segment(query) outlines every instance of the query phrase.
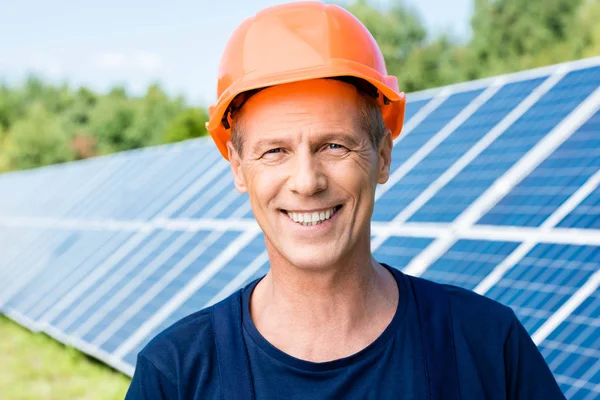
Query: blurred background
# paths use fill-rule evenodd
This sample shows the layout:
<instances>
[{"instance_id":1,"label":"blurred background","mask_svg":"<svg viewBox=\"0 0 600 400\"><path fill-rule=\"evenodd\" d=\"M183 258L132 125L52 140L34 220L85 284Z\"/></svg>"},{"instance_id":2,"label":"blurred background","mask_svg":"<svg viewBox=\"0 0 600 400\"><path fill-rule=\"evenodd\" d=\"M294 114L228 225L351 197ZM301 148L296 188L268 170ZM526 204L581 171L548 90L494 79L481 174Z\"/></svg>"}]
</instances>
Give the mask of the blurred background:
<instances>
[{"instance_id":1,"label":"blurred background","mask_svg":"<svg viewBox=\"0 0 600 400\"><path fill-rule=\"evenodd\" d=\"M216 152L209 141L203 141L208 105L215 100L218 59L232 30L245 18L268 6L287 2L272 0L171 1L108 0L98 3L64 0L49 2L27 0L0 4L0 173L0 254L0 313L0 356L0 399L123 399L136 353L150 331L175 320L165 319L131 342L137 332L124 323L110 330L106 322L131 306L124 289L135 274L120 274L122 303L96 305L90 300L85 312L105 310L83 330L76 307L92 292L101 301L102 282L113 277L109 274L85 280L98 265L120 268L126 261L105 261L124 246L133 254L144 254L144 240L171 243L177 240L199 242L206 238L187 235L207 229L198 211L209 188L218 193L225 168L212 157L205 166L197 165L198 155ZM422 115L426 102L437 97L440 91L421 91L600 55L600 0L358 0L335 2L350 10L368 27L383 50L389 73L398 77L401 90L414 95L407 118ZM593 307L576 321L585 321L583 341L560 356L570 361L553 369L570 398L600 399L600 329L597 298L592 298ZM93 208L94 185L84 186L94 177L102 194L130 184L116 195L153 198L163 194L147 189L157 183L136 180L135 171L142 174L158 160L171 170L162 177L181 181L177 194L194 187L185 201L173 195L136 219L124 214L88 214L72 200L77 199ZM546 338L539 328L575 293L590 296L598 286L598 244L584 254L581 283L549 288L567 296L547 313L537 310L518 315L537 318L527 329ZM443 231L414 231L400 222L398 233L407 239L394 245L389 234L381 236L381 257L402 254L408 262L430 243L422 237L436 238ZM581 182L562 193L561 205L595 173L600 156L592 139L586 141L586 171L577 169ZM143 225L162 215L173 218L180 228L163 227L170 232L181 228L183 239L134 236L155 228ZM454 109L447 109L444 123L422 134L428 140L473 100L480 106L488 99L461 89L465 96L454 99ZM598 242L598 222L592 222L586 235L559 233L540 241L586 244ZM244 279L265 270L265 261L258 244L239 265ZM232 290L228 282L244 283L233 273L215 284L215 291L194 306L206 305ZM116 236L88 239L43 218L59 218L69 215L69 230L109 231ZM187 282L196 282L191 274L160 303L148 302L135 326L148 319ZM489 272L516 248L509 246L476 250L488 255ZM468 234L505 240L510 235L525 243L528 231L487 230ZM231 237L216 247L234 245L243 248L256 246L251 238ZM52 293L49 281L57 285L78 271L82 275L62 292ZM597 69L569 83L565 90L600 79ZM242 198L229 196L229 202L240 207L235 217L251 218ZM37 243L53 243L35 260L28 258L30 248L40 249ZM177 144L185 145L187 161L178 167ZM100 239L105 253L83 258ZM227 219L230 215L211 207L205 209L211 217ZM534 86L505 93L508 98L532 92ZM402 196L387 187L377 200L385 206L386 195ZM556 342L547 342L545 356L555 358ZM600 137L598 117L586 137ZM193 311L192 303L180 305L178 317ZM243 232L248 226L234 221L226 228ZM554 251L537 251L558 259L569 250ZM70 182L86 192L65 195ZM204 186L196 184L204 175L213 173ZM413 122L410 137L418 137L417 122ZM584 213L597 216L597 206L590 206ZM46 305L40 302L45 295L57 297ZM208 254L203 266L214 260L218 253ZM599 86L594 82L580 101ZM458 283L474 289L476 284L463 280ZM488 225L508 225L504 222L488 220ZM257 265L252 272L241 268L248 264ZM576 299L571 311L586 301ZM507 103L501 98L494 113ZM380 213L376 220L392 221ZM478 246L470 242L465 254ZM124 199L113 208L123 210ZM595 176L590 191L599 186ZM191 286L200 293L201 282ZM118 342L104 347L114 336ZM523 225L540 226L541 220ZM522 258L532 247L520 250ZM567 357L586 354L582 360ZM171 213L158 213L166 206Z\"/></svg>"}]
</instances>

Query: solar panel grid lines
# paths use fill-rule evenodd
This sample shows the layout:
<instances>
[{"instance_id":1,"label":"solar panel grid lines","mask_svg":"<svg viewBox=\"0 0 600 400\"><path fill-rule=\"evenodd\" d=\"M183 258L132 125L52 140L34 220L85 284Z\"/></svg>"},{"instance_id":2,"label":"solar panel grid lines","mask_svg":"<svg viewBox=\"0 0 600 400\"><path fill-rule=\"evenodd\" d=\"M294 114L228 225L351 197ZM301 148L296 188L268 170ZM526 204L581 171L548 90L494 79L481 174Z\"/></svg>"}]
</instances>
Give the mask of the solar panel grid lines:
<instances>
[{"instance_id":1,"label":"solar panel grid lines","mask_svg":"<svg viewBox=\"0 0 600 400\"><path fill-rule=\"evenodd\" d=\"M48 252L59 250L61 240L56 237L49 237L46 242L49 246L42 248L34 248L31 253L25 253L24 257L18 258L14 260L13 264L17 261L22 261L29 259L33 259L32 263L22 263L28 268L24 271L19 269L8 270L8 277L4 276L2 281L0 281L0 309L4 308L6 302L15 294L25 287L30 281L36 277L37 273L44 267L44 263L49 256Z\"/></svg>"},{"instance_id":2,"label":"solar panel grid lines","mask_svg":"<svg viewBox=\"0 0 600 400\"><path fill-rule=\"evenodd\" d=\"M255 274L257 273L262 266L269 262L268 253L264 251L234 278L225 285L217 294L200 308L205 308L217 303L233 293L237 290Z\"/></svg>"},{"instance_id":3,"label":"solar panel grid lines","mask_svg":"<svg viewBox=\"0 0 600 400\"><path fill-rule=\"evenodd\" d=\"M112 237L107 245L102 247L99 251L92 254L68 273L65 278L43 297L38 297L31 307L25 311L30 317L43 322L43 315L66 296L75 288L82 284L93 271L116 250L122 245L122 243L127 241L131 234L126 232L118 232ZM77 246L74 250L85 254L88 251Z\"/></svg>"},{"instance_id":4,"label":"solar panel grid lines","mask_svg":"<svg viewBox=\"0 0 600 400\"><path fill-rule=\"evenodd\" d=\"M194 205L198 206L197 199L204 196L207 201L209 197L203 189L226 174L226 170L229 165L221 159L217 163L192 186L187 189L185 193L166 208L161 214L162 217L181 218L183 212ZM216 189L211 185L211 193L213 193Z\"/></svg>"},{"instance_id":5,"label":"solar panel grid lines","mask_svg":"<svg viewBox=\"0 0 600 400\"><path fill-rule=\"evenodd\" d=\"M211 232L206 232L206 236L198 243L194 243L193 247L176 258L174 264L164 266L169 268L163 273L156 277L157 281L152 280L148 280L148 285L142 293L138 294L128 290L126 293L131 298L129 302L120 301L116 320L108 317L108 313L104 318L108 324L105 326L102 320L98 325L104 328L89 341L99 346L105 343L137 313L143 308L171 283L178 279L183 272L193 264L196 263L201 256L225 237L228 231L215 231ZM139 283L146 283L147 276L142 276ZM226 243L230 239L225 239ZM158 267L162 267L159 263ZM148 271L147 267L144 271Z\"/></svg>"},{"instance_id":6,"label":"solar panel grid lines","mask_svg":"<svg viewBox=\"0 0 600 400\"><path fill-rule=\"evenodd\" d=\"M593 293L597 290L600 285L600 270L598 270L590 277L584 285L580 287L578 291L555 312L551 317L547 319L545 323L532 334L532 339L536 344L540 344L542 342L569 316Z\"/></svg>"},{"instance_id":7,"label":"solar panel grid lines","mask_svg":"<svg viewBox=\"0 0 600 400\"><path fill-rule=\"evenodd\" d=\"M598 88L590 95L550 132L546 135L518 161L514 164L479 197L472 203L458 216L454 222L455 229L459 231L471 226L519 182L588 119L595 113L600 105L600 88ZM452 234L438 239L427 249L411 262L407 269L408 273L419 275L436 259L449 248L456 239Z\"/></svg>"},{"instance_id":8,"label":"solar panel grid lines","mask_svg":"<svg viewBox=\"0 0 600 400\"><path fill-rule=\"evenodd\" d=\"M123 301L148 273L160 267L160 263L164 262L176 251L191 238L194 234L182 232L175 232L155 231L151 238L138 246L135 253L131 252L127 257L112 268L110 273L98 284L93 286L92 291L76 303L76 308L69 308L68 316L63 314L53 322L56 326L60 327L68 333L82 338L94 326Z\"/></svg>"},{"instance_id":9,"label":"solar panel grid lines","mask_svg":"<svg viewBox=\"0 0 600 400\"><path fill-rule=\"evenodd\" d=\"M397 144L417 126L422 122L436 109L443 103L445 102L452 91L449 89L444 89L431 98L424 99L426 102L413 116L406 120L405 124L403 126L402 132L395 140L393 145ZM411 101L407 101L407 108L408 108Z\"/></svg>"},{"instance_id":10,"label":"solar panel grid lines","mask_svg":"<svg viewBox=\"0 0 600 400\"><path fill-rule=\"evenodd\" d=\"M55 326L65 332L71 334L83 324L100 315L99 310L105 306L105 302L113 301L114 293L118 291L118 285L127 283L126 278L131 275L135 276L135 268L142 263L149 262L159 250L157 249L171 236L172 232L160 230L155 230L150 235L146 235L126 256L121 258L115 263L111 265L109 270L105 270L95 276L90 276L84 284L90 288L82 293L76 293L58 309L54 309L52 314L47 313L41 319L47 321L49 325Z\"/></svg>"},{"instance_id":11,"label":"solar panel grid lines","mask_svg":"<svg viewBox=\"0 0 600 400\"><path fill-rule=\"evenodd\" d=\"M537 87L516 107L511 111L505 117L459 158L456 162L443 173L422 192L405 208L392 221L396 223L405 222L412 216L443 187L449 182L478 156L485 149L533 105L544 94L560 80L564 74L557 72L544 81L541 85Z\"/></svg>"},{"instance_id":12,"label":"solar panel grid lines","mask_svg":"<svg viewBox=\"0 0 600 400\"><path fill-rule=\"evenodd\" d=\"M16 296L7 303L7 307L12 308L17 308L27 315L31 312L35 315L35 305L49 300L49 297L59 290L75 278L78 271L83 264L89 263L95 265L97 260L106 257L106 251L110 251L123 239L117 235L101 235L97 238L93 237L94 232L86 232L86 234L82 239L88 241L82 247L77 246L73 255L66 254L66 261L47 266L36 278L35 281L30 284Z\"/></svg>"},{"instance_id":13,"label":"solar panel grid lines","mask_svg":"<svg viewBox=\"0 0 600 400\"><path fill-rule=\"evenodd\" d=\"M82 337L111 311L117 306L149 275L163 266L166 261L170 258L187 242L195 236L193 233L182 233L174 237L173 233L169 232L162 232L156 238L155 242L150 242L148 247L142 252L140 257L128 259L132 261L124 265L125 268L120 268L118 273L108 277L111 283L114 282L124 281L124 285L115 291L115 286L105 285L105 290L97 291L95 297L98 298L98 293L102 293L106 294L110 289L111 294L107 301L99 309L95 309L93 313L89 313L89 309L79 312L78 315L86 311L88 312L88 318L73 333L74 336ZM144 265L141 270L135 270L134 268L140 265ZM166 246L162 245L167 242L170 243Z\"/></svg>"},{"instance_id":14,"label":"solar panel grid lines","mask_svg":"<svg viewBox=\"0 0 600 400\"><path fill-rule=\"evenodd\" d=\"M541 327L547 318L559 310L562 305L597 271L600 260L600 248L596 246L582 246L567 244L563 245L549 244L538 244L524 257L490 290L485 295L513 308L519 318L528 331L532 333ZM560 291L555 290L557 286L561 287ZM530 312L535 309L535 313Z\"/></svg>"},{"instance_id":15,"label":"solar panel grid lines","mask_svg":"<svg viewBox=\"0 0 600 400\"><path fill-rule=\"evenodd\" d=\"M138 172L142 172L144 168L140 161L146 161L147 164L150 161L131 157L133 158L126 159L124 165L119 169L119 173L112 174L109 178L96 187L94 192L78 203L69 211L69 217L72 218L90 219L96 217L105 217L102 214L98 215L98 212L109 207L111 203L115 202L120 198L119 193L123 186L123 183L132 179Z\"/></svg>"},{"instance_id":16,"label":"solar panel grid lines","mask_svg":"<svg viewBox=\"0 0 600 400\"><path fill-rule=\"evenodd\" d=\"M459 109L457 114L446 123L445 118L443 128L431 137L421 146L406 160L399 160L403 163L391 173L387 183L377 188L375 199L378 200L416 165L421 161L441 142L449 135L476 110L480 106L499 90L499 86L493 86L482 92L469 103L465 108ZM441 102L441 104L436 104L436 107L429 110L428 116L433 112L440 109L446 102ZM411 130L404 132L402 136L408 137L420 124L414 126ZM443 97L449 104L453 104L448 97ZM421 115L417 114L414 118Z\"/></svg>"},{"instance_id":17,"label":"solar panel grid lines","mask_svg":"<svg viewBox=\"0 0 600 400\"><path fill-rule=\"evenodd\" d=\"M599 185L600 181L600 171L598 171L576 192L546 219L539 229L547 231L553 228L590 193L593 189ZM474 291L480 294L484 294L495 285L506 273L512 267L533 248L537 241L534 239L525 242L518 248L507 258L494 269L480 284L475 287Z\"/></svg>"},{"instance_id":18,"label":"solar panel grid lines","mask_svg":"<svg viewBox=\"0 0 600 400\"><path fill-rule=\"evenodd\" d=\"M74 288L40 318L45 330L48 326L48 322L55 318L67 307L80 296L88 291L100 279L119 263L122 259L126 257L141 243L152 233L149 231L136 233L99 266L87 276L87 278Z\"/></svg>"},{"instance_id":19,"label":"solar panel grid lines","mask_svg":"<svg viewBox=\"0 0 600 400\"><path fill-rule=\"evenodd\" d=\"M242 249L259 234L259 229L253 229L242 233L216 257L196 276L181 290L158 309L152 317L144 321L142 325L112 353L117 357L121 358L126 354L139 342L146 338L149 333L166 318L177 307L182 303L197 290L213 275L228 262Z\"/></svg>"},{"instance_id":20,"label":"solar panel grid lines","mask_svg":"<svg viewBox=\"0 0 600 400\"><path fill-rule=\"evenodd\" d=\"M211 184L211 190L202 192L189 206L188 208L180 210L177 215L178 218L202 218L210 208L211 208L228 193L233 193L232 188L233 179L229 170L223 170L221 175L217 176Z\"/></svg>"},{"instance_id":21,"label":"solar panel grid lines","mask_svg":"<svg viewBox=\"0 0 600 400\"><path fill-rule=\"evenodd\" d=\"M197 163L194 167L190 168L188 172L172 184L168 189L164 190L163 194L156 197L154 202L147 207L142 214L144 219L152 219L162 215L169 215L165 206L173 204L178 198L185 198L185 195L189 189L202 180L203 176L210 173L209 171L214 165L220 155L210 152Z\"/></svg>"},{"instance_id":22,"label":"solar panel grid lines","mask_svg":"<svg viewBox=\"0 0 600 400\"><path fill-rule=\"evenodd\" d=\"M555 328L549 336L538 345L559 383L563 391L570 398L583 398L588 399L597 398L600 394L600 364L600 336L597 332L600 328L600 290L596 289L569 315ZM592 373L585 377L587 370Z\"/></svg>"},{"instance_id":23,"label":"solar panel grid lines","mask_svg":"<svg viewBox=\"0 0 600 400\"><path fill-rule=\"evenodd\" d=\"M589 119L571 136L514 188L486 214L479 219L478 224L499 225L536 226L540 224L591 176L600 169L600 139L596 133L600 125L600 111Z\"/></svg>"}]
</instances>

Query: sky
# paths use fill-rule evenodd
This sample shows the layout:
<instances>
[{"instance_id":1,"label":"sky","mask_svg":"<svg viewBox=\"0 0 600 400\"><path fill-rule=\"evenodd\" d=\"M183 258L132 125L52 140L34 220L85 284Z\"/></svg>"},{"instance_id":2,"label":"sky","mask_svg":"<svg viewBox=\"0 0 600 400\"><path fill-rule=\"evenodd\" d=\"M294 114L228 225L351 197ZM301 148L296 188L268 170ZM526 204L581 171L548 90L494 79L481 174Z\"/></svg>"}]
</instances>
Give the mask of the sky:
<instances>
[{"instance_id":1,"label":"sky","mask_svg":"<svg viewBox=\"0 0 600 400\"><path fill-rule=\"evenodd\" d=\"M230 34L240 22L265 7L288 2L283 0L104 0L95 2L76 0L0 0L0 80L12 85L17 84L29 73L34 73L51 82L66 82L74 87L84 85L100 92L105 92L114 85L124 85L131 94L143 94L150 83L158 83L171 95L183 95L190 104L206 106L215 100L217 72L220 56ZM429 32L451 31L460 38L470 35L469 21L472 11L472 0L403 0L418 11ZM384 6L393 0L370 0L374 5Z\"/></svg>"}]
</instances>

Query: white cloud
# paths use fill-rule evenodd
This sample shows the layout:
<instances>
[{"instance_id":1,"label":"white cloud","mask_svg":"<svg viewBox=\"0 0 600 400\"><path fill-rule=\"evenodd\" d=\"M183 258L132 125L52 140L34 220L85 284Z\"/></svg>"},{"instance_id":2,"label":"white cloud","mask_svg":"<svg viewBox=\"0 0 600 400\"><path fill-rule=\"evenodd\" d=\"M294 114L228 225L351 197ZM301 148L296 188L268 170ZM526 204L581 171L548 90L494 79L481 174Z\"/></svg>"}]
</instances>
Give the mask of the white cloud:
<instances>
[{"instance_id":1,"label":"white cloud","mask_svg":"<svg viewBox=\"0 0 600 400\"><path fill-rule=\"evenodd\" d=\"M162 69L164 63L162 57L156 53L139 51L131 53L115 52L108 52L99 54L93 58L93 65L98 68L109 70L140 70L148 72L155 72Z\"/></svg>"}]
</instances>

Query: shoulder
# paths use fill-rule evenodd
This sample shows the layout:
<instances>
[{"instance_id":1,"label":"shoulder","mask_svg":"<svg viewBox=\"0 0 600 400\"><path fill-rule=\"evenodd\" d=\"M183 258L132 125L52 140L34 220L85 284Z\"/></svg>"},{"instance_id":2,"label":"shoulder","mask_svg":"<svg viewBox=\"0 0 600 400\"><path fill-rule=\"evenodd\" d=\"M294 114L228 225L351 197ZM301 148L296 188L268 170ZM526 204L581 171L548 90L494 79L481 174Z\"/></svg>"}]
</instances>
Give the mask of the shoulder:
<instances>
[{"instance_id":1,"label":"shoulder","mask_svg":"<svg viewBox=\"0 0 600 400\"><path fill-rule=\"evenodd\" d=\"M439 283L421 278L410 277L411 280L418 280L427 282L428 286L431 290L437 289L446 296L454 330L470 342L477 341L491 345L502 346L511 332L518 320L513 310L509 307L473 291L452 285Z\"/></svg>"},{"instance_id":2,"label":"shoulder","mask_svg":"<svg viewBox=\"0 0 600 400\"><path fill-rule=\"evenodd\" d=\"M216 362L216 357L212 324L212 306L194 313L176 322L155 336L140 352L138 356L138 364L150 365L163 377L176 387L179 393L187 393L192 397L190 390L195 390L193 385L204 387L213 386L216 381L214 374Z\"/></svg>"},{"instance_id":3,"label":"shoulder","mask_svg":"<svg viewBox=\"0 0 600 400\"><path fill-rule=\"evenodd\" d=\"M482 337L487 341L494 341L499 345L503 345L506 339L510 334L518 320L514 312L511 308L492 299L479 294L470 290L451 285L444 284L440 284L447 295L452 318L457 327L468 333L472 333Z\"/></svg>"}]
</instances>

